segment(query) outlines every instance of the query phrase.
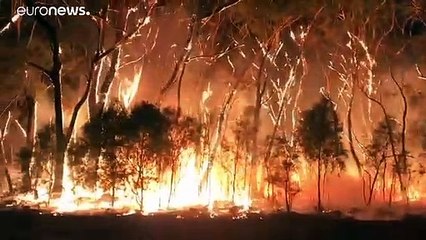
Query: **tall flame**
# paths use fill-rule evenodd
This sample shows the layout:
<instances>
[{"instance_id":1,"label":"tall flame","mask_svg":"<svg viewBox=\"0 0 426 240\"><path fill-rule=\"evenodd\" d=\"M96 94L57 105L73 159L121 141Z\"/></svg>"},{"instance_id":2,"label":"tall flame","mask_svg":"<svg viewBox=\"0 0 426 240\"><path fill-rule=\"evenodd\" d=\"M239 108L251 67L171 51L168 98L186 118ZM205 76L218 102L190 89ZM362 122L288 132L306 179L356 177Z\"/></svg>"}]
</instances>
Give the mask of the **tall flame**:
<instances>
[{"instance_id":1,"label":"tall flame","mask_svg":"<svg viewBox=\"0 0 426 240\"><path fill-rule=\"evenodd\" d=\"M130 107L137 94L141 80L142 76L142 69L141 69L137 71L138 72L134 75L133 79L126 78L124 81L120 82L119 89L120 99L123 103L126 108Z\"/></svg>"},{"instance_id":2,"label":"tall flame","mask_svg":"<svg viewBox=\"0 0 426 240\"><path fill-rule=\"evenodd\" d=\"M229 190L227 184L228 179L223 173L225 171L218 166L214 166L212 170L210 189L207 184L202 184L204 173L207 169L207 165L208 161L204 160L201 167L197 167L198 158L195 148L182 149L179 160L180 167L176 174L178 178L176 182L175 189L172 194L170 203L168 203L170 185L168 181L171 172L170 168L165 174L164 181L158 182L153 182L148 185L147 189L143 191L143 213L152 213L162 210L201 206L207 207L212 211L216 202L232 202L232 194ZM63 187L63 191L60 198L50 200L50 205L56 212L69 212L112 208L111 203L107 200L102 200L102 196L107 192L100 188L93 191L88 190L73 183L68 158L66 156L64 166ZM116 196L116 200L113 208L117 209L140 210L139 197L135 193L141 190L132 191L130 186L117 189ZM248 193L248 189L244 189L240 183L234 195L234 205L240 206L244 209L248 209L251 203ZM20 196L20 200L29 202L44 203L49 202L48 190L46 187L38 186L39 199L34 199L32 194L28 194ZM85 198L85 202L80 200Z\"/></svg>"}]
</instances>

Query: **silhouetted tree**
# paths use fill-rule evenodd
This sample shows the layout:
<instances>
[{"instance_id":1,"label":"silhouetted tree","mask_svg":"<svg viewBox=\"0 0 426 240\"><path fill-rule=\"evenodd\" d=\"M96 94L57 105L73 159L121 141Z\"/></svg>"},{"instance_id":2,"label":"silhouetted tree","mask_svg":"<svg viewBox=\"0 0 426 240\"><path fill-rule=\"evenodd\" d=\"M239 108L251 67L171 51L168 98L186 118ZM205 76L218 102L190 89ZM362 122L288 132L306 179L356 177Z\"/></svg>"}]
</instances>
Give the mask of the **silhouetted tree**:
<instances>
[{"instance_id":1,"label":"silhouetted tree","mask_svg":"<svg viewBox=\"0 0 426 240\"><path fill-rule=\"evenodd\" d=\"M168 204L170 205L171 199L173 195L174 190L174 186L175 174L179 166L177 164L182 150L192 145L194 147L198 144L201 137L201 125L195 118L187 116L180 116L177 114L177 110L170 108L164 108L163 112L168 118L172 124L168 132L169 141L173 144L171 145L169 153L169 158L168 164L171 168L170 185Z\"/></svg>"},{"instance_id":2,"label":"silhouetted tree","mask_svg":"<svg viewBox=\"0 0 426 240\"><path fill-rule=\"evenodd\" d=\"M389 135L389 131L388 126L385 120L382 120L373 131L371 142L366 148L367 158L367 165L373 172L373 174L367 171L366 171L369 176L369 189L368 198L366 202L367 205L370 205L372 200L374 196L374 190L379 177L381 177L384 199L385 197L386 181L386 177L388 166L387 158L392 158L392 154ZM394 118L389 118L389 126L395 143L399 143L401 140L401 135L398 129L398 124ZM389 199L389 203L391 203L391 193L390 192Z\"/></svg>"},{"instance_id":3,"label":"silhouetted tree","mask_svg":"<svg viewBox=\"0 0 426 240\"><path fill-rule=\"evenodd\" d=\"M331 169L338 168L342 169L345 165L342 157L346 157L346 152L343 147L341 136L343 130L342 125L339 120L332 101L328 98L322 97L323 98L310 109L302 112L301 118L298 129L298 135L301 146L308 159L314 162L317 162L317 210L322 212L323 208L321 201L321 175L324 174L324 178L326 177L326 173Z\"/></svg>"},{"instance_id":4,"label":"silhouetted tree","mask_svg":"<svg viewBox=\"0 0 426 240\"><path fill-rule=\"evenodd\" d=\"M125 144L128 140L126 134L125 126L128 121L128 113L122 104L116 101L115 100L106 111L101 113L94 119L84 125L83 130L84 137L91 148L100 152L101 161L99 163L99 179L102 186L107 190L111 190L112 200L111 204L114 206L114 202L117 185L123 182L126 176L125 169L125 159L119 158L117 156L117 150Z\"/></svg>"},{"instance_id":5,"label":"silhouetted tree","mask_svg":"<svg viewBox=\"0 0 426 240\"><path fill-rule=\"evenodd\" d=\"M127 124L128 130L126 132L130 138L127 149L127 152L134 156L130 160L129 172L134 193L138 197L137 199L140 206L140 210L143 210L143 192L150 181L160 181L164 167L164 155L166 155L171 146L168 136L168 132L171 124L169 119L163 114L159 108L152 104L143 101L142 103L135 106L130 113L130 123ZM155 172L156 166L158 170Z\"/></svg>"},{"instance_id":6,"label":"silhouetted tree","mask_svg":"<svg viewBox=\"0 0 426 240\"><path fill-rule=\"evenodd\" d=\"M281 132L274 137L270 158L273 168L271 168L270 176L268 176L268 181L279 186L282 186L284 190L284 197L286 210L290 213L294 197L300 192L300 188L296 182L292 179L292 175L297 171L297 166L299 161L299 157L298 148L295 144L291 144Z\"/></svg>"}]
</instances>

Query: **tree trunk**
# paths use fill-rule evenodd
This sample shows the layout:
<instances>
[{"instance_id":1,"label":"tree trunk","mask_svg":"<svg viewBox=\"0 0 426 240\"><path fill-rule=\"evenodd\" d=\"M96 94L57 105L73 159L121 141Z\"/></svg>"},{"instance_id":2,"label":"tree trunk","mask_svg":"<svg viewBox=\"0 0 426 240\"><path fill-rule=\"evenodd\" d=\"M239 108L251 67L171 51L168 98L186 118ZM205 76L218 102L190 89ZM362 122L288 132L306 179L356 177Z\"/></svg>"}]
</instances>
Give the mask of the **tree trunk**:
<instances>
[{"instance_id":1,"label":"tree trunk","mask_svg":"<svg viewBox=\"0 0 426 240\"><path fill-rule=\"evenodd\" d=\"M391 147L391 150L394 161L394 163L396 167L395 171L397 175L399 183L400 183L400 188L403 193L406 193L406 188L403 179L402 173L400 167L400 160L396 150L395 142L393 134L389 116L387 113L386 109L382 103L378 100L370 96L366 93L364 91L364 95L370 100L378 104L382 111L384 115L387 131L387 133L389 137L389 143Z\"/></svg>"},{"instance_id":2,"label":"tree trunk","mask_svg":"<svg viewBox=\"0 0 426 240\"><path fill-rule=\"evenodd\" d=\"M320 147L317 163L317 210L318 212L322 212L323 208L322 209L321 196L321 175L322 157L322 150Z\"/></svg>"},{"instance_id":3,"label":"tree trunk","mask_svg":"<svg viewBox=\"0 0 426 240\"><path fill-rule=\"evenodd\" d=\"M347 122L348 124L347 131L349 143L351 155L352 155L354 160L356 164L359 175L360 177L362 174L362 168L360 160L357 153L356 153L353 141L353 133L352 128L353 130L352 123L352 111L354 100L355 89L352 85L352 95L351 95L348 109L347 114Z\"/></svg>"},{"instance_id":4,"label":"tree trunk","mask_svg":"<svg viewBox=\"0 0 426 240\"><path fill-rule=\"evenodd\" d=\"M8 187L9 194L13 194L14 192L12 181L10 174L8 170L8 168L9 167L5 166L5 174Z\"/></svg>"},{"instance_id":5,"label":"tree trunk","mask_svg":"<svg viewBox=\"0 0 426 240\"><path fill-rule=\"evenodd\" d=\"M286 174L285 191L285 197L286 211L289 212L291 211L290 198L289 194L290 190L290 183L291 185L290 178L290 174L289 169L286 169Z\"/></svg>"},{"instance_id":6,"label":"tree trunk","mask_svg":"<svg viewBox=\"0 0 426 240\"><path fill-rule=\"evenodd\" d=\"M236 150L236 155L234 161L233 177L232 184L232 201L235 205L235 199L236 185L237 167L238 162L239 158L239 140L237 140L236 145L237 143Z\"/></svg>"},{"instance_id":7,"label":"tree trunk","mask_svg":"<svg viewBox=\"0 0 426 240\"><path fill-rule=\"evenodd\" d=\"M157 182L160 183L162 183L163 177L163 169L162 160L164 159L160 158L159 159L157 162L158 166L158 173L157 171L158 178ZM161 204L162 200L161 198L162 194L159 194L158 208L160 209L161 208Z\"/></svg>"},{"instance_id":8,"label":"tree trunk","mask_svg":"<svg viewBox=\"0 0 426 240\"><path fill-rule=\"evenodd\" d=\"M4 185L5 181L8 186L8 190L11 195L13 192L13 188L7 166L7 160L5 155L4 146L4 135L1 135L5 133L2 133L0 130L0 142L1 140L0 147L0 171L3 171L1 172L0 173L0 190L3 191L3 183Z\"/></svg>"},{"instance_id":9,"label":"tree trunk","mask_svg":"<svg viewBox=\"0 0 426 240\"><path fill-rule=\"evenodd\" d=\"M115 205L115 203L116 188L117 176L117 168L116 159L113 159L114 162L112 164L112 174L111 178L112 184L111 182L112 190L112 194L111 205L113 209Z\"/></svg>"},{"instance_id":10,"label":"tree trunk","mask_svg":"<svg viewBox=\"0 0 426 240\"><path fill-rule=\"evenodd\" d=\"M196 36L196 34L198 27L198 19L195 14L191 18L188 28L188 33L185 44L185 50L176 63L170 78L162 88L160 92L160 103L164 96L178 80L177 103L178 113L179 115L180 103L180 94L183 77L187 64L193 48L193 41Z\"/></svg>"},{"instance_id":11,"label":"tree trunk","mask_svg":"<svg viewBox=\"0 0 426 240\"><path fill-rule=\"evenodd\" d=\"M50 70L39 67L46 75L48 75L53 86L54 94L55 129L56 137L55 165L54 170L54 181L52 191L60 195L62 191L62 187L63 167L65 154L66 144L63 126L62 89L61 76L62 63L60 57L60 46L56 27L40 15L36 14L34 17L36 21L46 32L51 47L52 57L52 66ZM29 7L36 7L37 4L32 0L24 0L25 4Z\"/></svg>"},{"instance_id":12,"label":"tree trunk","mask_svg":"<svg viewBox=\"0 0 426 240\"><path fill-rule=\"evenodd\" d=\"M387 162L384 163L384 168L382 176L382 192L383 202L386 202L386 176L387 166Z\"/></svg>"},{"instance_id":13,"label":"tree trunk","mask_svg":"<svg viewBox=\"0 0 426 240\"><path fill-rule=\"evenodd\" d=\"M393 196L395 185L395 175L393 172L391 182L390 192L389 190L388 206L391 207L393 202Z\"/></svg>"},{"instance_id":14,"label":"tree trunk","mask_svg":"<svg viewBox=\"0 0 426 240\"><path fill-rule=\"evenodd\" d=\"M54 179L53 190L52 188L53 193L61 194L62 190L63 171L65 154L66 146L66 141L64 133L63 124L63 117L62 94L62 88L60 72L61 66L60 64L58 67L54 68L55 72L51 74L51 79L53 83L54 89L54 99L55 121L56 145L55 163L54 172Z\"/></svg>"},{"instance_id":15,"label":"tree trunk","mask_svg":"<svg viewBox=\"0 0 426 240\"><path fill-rule=\"evenodd\" d=\"M407 187L409 183L409 178L407 178L407 175L409 175L408 171L407 160L406 139L406 135L408 107L408 103L407 98L404 92L403 86L401 86L395 78L391 69L390 71L391 77L398 89L400 93L403 103L402 125L401 136L401 158L402 162L402 166L398 165L396 167L398 168L397 172L401 172L401 167L402 169L402 174L403 179L400 179L400 188L402 196L404 197L407 204L409 203L409 201L407 191ZM403 180L405 179L406 181Z\"/></svg>"},{"instance_id":16,"label":"tree trunk","mask_svg":"<svg viewBox=\"0 0 426 240\"><path fill-rule=\"evenodd\" d=\"M50 70L43 69L44 73L48 75L52 83L54 92L55 123L56 143L54 179L55 177L52 191L60 195L62 191L63 164L64 162L66 142L63 127L62 89L61 76L62 63L60 57L60 46L56 27L50 23L40 15L34 15L36 22L42 26L45 30L50 43L52 55L52 66ZM25 4L29 7L35 7L36 3L31 0L25 0Z\"/></svg>"},{"instance_id":17,"label":"tree trunk","mask_svg":"<svg viewBox=\"0 0 426 240\"><path fill-rule=\"evenodd\" d=\"M140 204L140 211L143 212L144 205L143 200L144 202L144 194L143 196L144 190L144 180L143 171L144 167L142 166L140 166L140 168L138 172L138 179L140 182L141 187L140 188L140 200L139 198Z\"/></svg>"},{"instance_id":18,"label":"tree trunk","mask_svg":"<svg viewBox=\"0 0 426 240\"><path fill-rule=\"evenodd\" d=\"M379 169L376 169L376 171L370 186L369 197L367 202L367 206L370 206L371 205L372 197L373 199L375 185L377 181L379 174Z\"/></svg>"},{"instance_id":19,"label":"tree trunk","mask_svg":"<svg viewBox=\"0 0 426 240\"><path fill-rule=\"evenodd\" d=\"M253 133L251 153L252 156L251 161L252 161L251 168L251 174L250 172L251 178L250 180L251 184L251 193L258 196L258 187L257 180L258 152L258 134L260 126L260 113L262 105L262 99L265 92L266 84L266 80L262 82L263 71L267 56L269 52L269 47L267 53L262 56L256 78L256 87L255 106L253 114Z\"/></svg>"},{"instance_id":20,"label":"tree trunk","mask_svg":"<svg viewBox=\"0 0 426 240\"><path fill-rule=\"evenodd\" d=\"M232 87L230 91L225 98L225 101L222 106L218 118L217 123L212 141L211 147L209 152L208 163L208 168L206 173L204 179L206 179L209 185L210 190L210 181L211 169L213 168L213 164L218 150L221 144L224 130L224 126L227 120L230 109L231 111L233 101L237 93L238 88L240 83L240 79L238 79Z\"/></svg>"},{"instance_id":21,"label":"tree trunk","mask_svg":"<svg viewBox=\"0 0 426 240\"><path fill-rule=\"evenodd\" d=\"M34 146L34 136L36 131L35 127L35 120L36 116L35 107L35 101L34 97L30 94L26 93L27 115L26 134L27 132L26 142L27 148L31 151L31 155L30 160L30 162L32 157ZM31 183L30 164L27 164L23 170L23 180L22 178L23 186L23 191L26 192L30 191L31 187Z\"/></svg>"},{"instance_id":22,"label":"tree trunk","mask_svg":"<svg viewBox=\"0 0 426 240\"><path fill-rule=\"evenodd\" d=\"M170 206L173 194L174 185L175 169L175 162L173 162L171 167L170 184L169 194L168 203L168 208L170 208ZM174 159L173 161L175 161Z\"/></svg>"}]
</instances>

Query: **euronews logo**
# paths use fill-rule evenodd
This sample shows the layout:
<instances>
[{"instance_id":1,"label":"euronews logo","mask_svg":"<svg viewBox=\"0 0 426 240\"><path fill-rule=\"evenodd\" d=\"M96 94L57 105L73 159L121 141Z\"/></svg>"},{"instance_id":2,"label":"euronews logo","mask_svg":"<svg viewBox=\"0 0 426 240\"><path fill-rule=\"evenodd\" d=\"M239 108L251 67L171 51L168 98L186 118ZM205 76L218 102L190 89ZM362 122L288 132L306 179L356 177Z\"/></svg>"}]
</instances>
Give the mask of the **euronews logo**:
<instances>
[{"instance_id":1,"label":"euronews logo","mask_svg":"<svg viewBox=\"0 0 426 240\"><path fill-rule=\"evenodd\" d=\"M90 15L90 12L86 10L85 6L58 6L60 7L52 6L37 6L31 7L25 6L21 6L17 8L17 14L20 16L37 16L35 15L44 16L81 16Z\"/></svg>"}]
</instances>

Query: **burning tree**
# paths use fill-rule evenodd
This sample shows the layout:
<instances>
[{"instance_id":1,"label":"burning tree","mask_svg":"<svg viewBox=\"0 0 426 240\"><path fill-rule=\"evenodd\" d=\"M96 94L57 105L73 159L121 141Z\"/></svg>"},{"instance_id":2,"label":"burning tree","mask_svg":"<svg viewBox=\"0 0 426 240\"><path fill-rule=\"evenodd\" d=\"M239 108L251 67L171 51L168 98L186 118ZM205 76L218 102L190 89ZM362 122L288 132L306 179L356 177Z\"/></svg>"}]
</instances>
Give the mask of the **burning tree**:
<instances>
[{"instance_id":1,"label":"burning tree","mask_svg":"<svg viewBox=\"0 0 426 240\"><path fill-rule=\"evenodd\" d=\"M381 180L383 199L386 200L386 190L388 186L386 179L390 171L392 177L391 186L389 193L388 204L392 204L392 198L395 181L395 166L389 166L388 158L392 158L391 140L398 144L401 140L401 136L397 123L394 118L389 117L389 121L387 122L383 120L379 122L378 126L374 129L371 142L366 148L367 156L367 166L369 166L371 170L365 170L369 177L369 187L368 198L365 204L370 205L375 193L377 181ZM390 139L389 132L391 132L392 139Z\"/></svg>"},{"instance_id":2,"label":"burning tree","mask_svg":"<svg viewBox=\"0 0 426 240\"><path fill-rule=\"evenodd\" d=\"M34 150L33 154L34 158L33 166L30 169L32 170L31 177L34 181L32 187L34 194L35 199L39 198L42 193L44 199L50 199L50 190L52 185L54 181L54 166L55 140L55 134L54 127L51 123L42 128L38 131L36 136ZM27 161L28 155L27 148L22 148L19 155L22 161ZM45 187L38 190L39 184ZM45 191L45 188L49 190L46 192L39 192L40 190Z\"/></svg>"},{"instance_id":3,"label":"burning tree","mask_svg":"<svg viewBox=\"0 0 426 240\"><path fill-rule=\"evenodd\" d=\"M98 115L97 119L88 123L84 126L86 140L89 145L98 147L98 152L100 152L99 176L100 184L105 190L111 190L112 200L112 206L114 206L114 202L117 185L123 183L126 177L126 159L120 158L117 156L117 152L128 140L126 137L126 130L124 127L128 118L128 113L120 103L116 102L109 107L106 111Z\"/></svg>"},{"instance_id":4,"label":"burning tree","mask_svg":"<svg viewBox=\"0 0 426 240\"><path fill-rule=\"evenodd\" d=\"M201 135L201 127L195 118L190 117L186 116L179 116L179 110L175 110L171 108L163 108L163 114L168 118L171 123L170 128L168 132L168 138L171 144L169 152L168 151L169 156L166 158L171 170L170 177L170 186L168 204L169 206L174 192L174 185L175 177L176 172L179 167L179 157L183 149L191 146L197 146L199 143Z\"/></svg>"},{"instance_id":5,"label":"burning tree","mask_svg":"<svg viewBox=\"0 0 426 240\"><path fill-rule=\"evenodd\" d=\"M302 112L298 130L298 137L304 153L310 160L317 163L317 210L321 212L323 209L321 198L322 193L321 190L321 178L325 181L327 172L336 168L343 169L345 165L344 162L344 157L346 157L346 153L341 139L342 129L342 124L340 123L336 112L334 103L328 97L322 97L319 103L315 104L312 109Z\"/></svg>"},{"instance_id":6,"label":"burning tree","mask_svg":"<svg viewBox=\"0 0 426 240\"><path fill-rule=\"evenodd\" d=\"M235 195L237 179L237 168L238 164L243 165L243 189L246 189L249 185L248 179L249 173L249 157L248 152L249 154L250 144L251 134L253 134L251 130L250 123L251 125L250 117L251 113L246 109L242 115L237 121L233 130L235 141L235 154L233 174L233 184L232 182L233 194L232 199L235 200Z\"/></svg>"},{"instance_id":7,"label":"burning tree","mask_svg":"<svg viewBox=\"0 0 426 240\"><path fill-rule=\"evenodd\" d=\"M127 147L126 151L134 154L132 158L127 157L130 161L130 169L129 176L131 176L131 185L134 189L134 193L138 196L138 201L140 206L140 210L143 210L143 202L144 204L143 192L147 187L150 181L154 181L158 182L162 180L162 176L164 169L164 162L166 159L165 155L169 152L171 145L168 136L170 125L170 120L163 114L159 108L149 103L143 102L132 109L128 125L130 131L128 133L132 135Z\"/></svg>"},{"instance_id":8,"label":"burning tree","mask_svg":"<svg viewBox=\"0 0 426 240\"><path fill-rule=\"evenodd\" d=\"M292 143L286 139L286 136L281 133L274 136L273 142L273 146L271 150L271 172L268 176L267 181L273 184L273 185L282 186L284 190L285 209L290 212L292 208L292 204L295 197L301 190L299 184L299 180L297 174L299 164L299 158L298 147L296 143ZM275 192L272 187L272 192Z\"/></svg>"},{"instance_id":9,"label":"burning tree","mask_svg":"<svg viewBox=\"0 0 426 240\"><path fill-rule=\"evenodd\" d=\"M62 80L63 76L62 72L63 68L61 42L59 38L60 27L53 23L48 19L36 13L34 19L45 31L50 44L51 56L51 67L45 67L33 62L26 63L41 72L48 78L48 85L53 85L54 101L56 137L56 143L55 182L53 186L55 192L61 195L62 187L63 169L65 154L73 132L78 114L82 106L89 96L90 89L98 89L91 86L98 86L92 83L92 82L98 62L111 53L113 53L111 67L112 70L107 79L105 85L107 90L101 93L108 92L110 83L114 77L120 54L120 47L126 41L135 35L147 23L146 19L152 12L151 10L157 5L155 4L146 8L142 5L147 12L143 18L138 20L135 28L127 34L123 34L120 30L116 35L117 38L113 46L107 49L103 49L104 39L104 21L100 20L98 26L99 31L98 46L97 50L94 55L90 57L90 67L87 79L85 92L75 106L73 112L69 125L66 133L64 129L63 104L63 87ZM129 6L121 4L117 4L120 6L112 6L120 10L118 16L113 19L114 25L121 27L127 25L127 20L129 16ZM25 3L28 7L40 7L40 3L30 0L26 0ZM131 3L126 1L126 4L132 5Z\"/></svg>"}]
</instances>

